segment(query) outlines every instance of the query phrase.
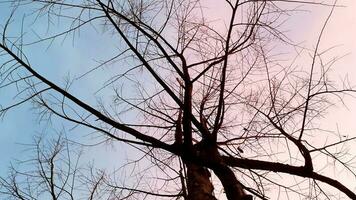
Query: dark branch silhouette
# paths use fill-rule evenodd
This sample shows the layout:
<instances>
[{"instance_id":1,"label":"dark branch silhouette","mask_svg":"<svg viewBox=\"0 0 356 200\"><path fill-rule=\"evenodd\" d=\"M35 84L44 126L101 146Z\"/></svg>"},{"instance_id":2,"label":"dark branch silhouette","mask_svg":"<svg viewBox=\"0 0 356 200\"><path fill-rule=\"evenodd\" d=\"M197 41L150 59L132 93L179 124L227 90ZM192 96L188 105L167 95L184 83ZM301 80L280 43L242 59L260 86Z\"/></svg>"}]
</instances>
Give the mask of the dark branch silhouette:
<instances>
[{"instance_id":1,"label":"dark branch silhouette","mask_svg":"<svg viewBox=\"0 0 356 200\"><path fill-rule=\"evenodd\" d=\"M343 7L332 1L249 0L234 0L218 1L224 13L215 12L205 1L193 0L95 0L68 1L64 0L11 0L6 3L14 10L3 26L0 56L0 90L10 90L14 92L13 102L0 102L0 113L4 118L7 112L30 101L42 121L70 122L73 126L92 130L106 142L120 142L135 150L141 157L127 162L122 168L133 168L136 180L135 184L129 185L116 180L116 173L109 173L93 168L81 169L70 157L68 141L60 139L48 142L50 147L41 144L42 140L35 140L35 159L31 162L37 167L35 173L20 171L14 167L10 170L9 177L0 179L0 194L11 199L75 199L79 198L96 199L164 199L214 200L223 197L231 200L268 199L277 191L285 190L285 199L290 195L306 199L343 197L356 198L356 193L341 180L327 174L337 167L330 164L322 166L320 160L331 160L341 166L349 174L356 176L351 156L342 151L332 152L331 148L350 144L355 138L343 138L340 133L325 130L316 125L336 103L344 103L345 96L352 96L356 90L346 81L338 85L330 77L332 65L340 58L329 58L323 55L333 49L320 50L325 30L334 10ZM112 40L111 55L104 55L96 47L101 41L86 40L95 55L87 59L100 62L96 65L82 67L76 78L61 85L41 72L41 67L61 68L61 64L53 63L49 66L36 66L25 49L40 44L54 48L60 39L65 47L68 36L73 36L73 42L79 32L108 37ZM330 14L321 24L321 31L313 49L304 48L294 42L284 31L285 20L293 17L293 12L299 12L299 6L317 6L330 10ZM90 94L97 100L97 105L79 95L70 85L92 76L98 83ZM34 32L35 37L27 37L27 17L35 24L47 19L48 31L44 34ZM288 62L283 61L285 55L273 48L279 46L296 50L296 58ZM18 37L13 37L11 30L19 22L23 23ZM27 8L32 10L21 19L15 14ZM304 51L310 63L298 67L296 60L307 60ZM60 162L67 163L64 171L56 158L66 153ZM283 178L294 181L292 185L283 183ZM78 192L85 186L86 193L78 196ZM99 77L99 71L105 71L107 76ZM148 178L154 170L155 177ZM19 181L20 175L24 181Z\"/></svg>"}]
</instances>

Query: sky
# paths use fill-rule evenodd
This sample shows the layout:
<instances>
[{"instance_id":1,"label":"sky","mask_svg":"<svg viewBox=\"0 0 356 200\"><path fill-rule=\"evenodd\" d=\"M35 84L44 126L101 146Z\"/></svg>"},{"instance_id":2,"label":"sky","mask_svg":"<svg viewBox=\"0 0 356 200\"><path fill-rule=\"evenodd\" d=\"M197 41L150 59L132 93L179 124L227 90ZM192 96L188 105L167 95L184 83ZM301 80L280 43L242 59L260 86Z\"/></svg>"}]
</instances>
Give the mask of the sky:
<instances>
[{"instance_id":1,"label":"sky","mask_svg":"<svg viewBox=\"0 0 356 200\"><path fill-rule=\"evenodd\" d=\"M345 56L335 63L330 77L334 80L340 83L347 77L353 85L356 85L356 6L356 1L352 0L340 0L336 3L341 6L335 9L332 14L331 18L328 22L322 38L319 50L321 52L335 46L327 55L331 57L336 56ZM305 48L312 49L316 46L316 42L320 32L332 8L328 8L317 6L302 6L297 8L305 11L294 13L289 20L285 22L283 30L287 30L286 34L294 41ZM319 127L325 130L330 130L338 132L347 137L356 137L356 99L352 97L345 97L345 105L338 104L326 115L319 122ZM339 169L327 173L332 177L336 177L351 189L356 190L356 179L349 174L343 173ZM311 66L311 59L302 59L298 61L300 65ZM347 146L352 154L356 155L355 141ZM223 12L223 8L217 3L211 10ZM328 161L320 159L317 163L324 167ZM323 141L316 137L314 142L322 145L327 141ZM280 52L287 52L283 48ZM270 199L276 199L276 196ZM323 1L326 2L333 2L331 1Z\"/></svg>"},{"instance_id":2,"label":"sky","mask_svg":"<svg viewBox=\"0 0 356 200\"><path fill-rule=\"evenodd\" d=\"M107 46L111 46L111 39L108 35L99 36L92 31L85 31L84 29L79 37L75 39L75 45L64 45L73 42L69 38L61 45L39 51L36 45L30 46L26 49L26 53L31 62L36 68L40 72L51 79L60 84L64 82L64 77L68 74L76 74L81 71L88 65L92 64L93 60L86 62L85 57L93 57L95 52L101 51L100 59L104 59L113 54ZM321 49L325 49L331 46L340 45L330 53L340 55L346 55L343 59L336 63L334 68L333 75L335 79L342 79L347 73L350 80L356 85L356 1L352 0L343 0L338 3L346 6L335 10L325 32L321 45ZM0 120L0 176L5 175L10 162L15 163L17 159L27 158L26 149L23 144L31 143L34 135L42 132L44 128L38 125L37 116L33 111L29 105L23 105L7 113L5 117ZM291 30L289 34L294 39L307 47L315 47L315 42L325 19L328 16L330 9L320 8L317 6L308 7L311 11L299 13L287 24L286 28ZM331 114L327 115L322 123L332 129L337 129L351 136L356 136L356 99L348 98L345 101L350 104L347 108L339 106L334 109ZM125 160L128 153L112 149L98 148L92 151L92 158L89 157L85 159L99 159L103 166L113 162L120 164L120 159ZM92 80L98 80L98 77L89 77L77 84L72 89L76 94L92 103L96 100L86 95L93 91L85 91L92 85L101 84ZM2 27L9 14L9 9L8 4L4 3L0 0L0 27ZM15 34L22 25L15 21L9 28L10 32ZM45 21L42 25L37 23L36 27L31 28L37 31L45 31ZM0 104L2 98L8 98L9 91L4 90L0 90ZM56 129L70 129L64 124L55 124ZM108 154L115 155L115 161L104 155ZM356 187L351 182L347 184L351 187ZM219 10L219 5L216 5L214 10ZM55 133L55 129L45 130ZM96 51L91 51L94 44ZM104 79L106 75L99 73ZM57 46L62 41L56 41ZM80 128L77 132L84 132Z\"/></svg>"},{"instance_id":3,"label":"sky","mask_svg":"<svg viewBox=\"0 0 356 200\"><path fill-rule=\"evenodd\" d=\"M103 34L99 34L92 30L87 30L84 28L79 36L60 38L52 43L52 47L48 46L49 42L42 44L36 44L26 47L24 51L31 64L38 72L59 85L65 85L67 77L73 78L88 70L88 66L92 66L100 59L104 60L113 55L113 51L109 47L113 46L110 36ZM69 129L73 128L73 124L64 123L57 124L56 122L48 126L39 123L39 115L32 109L31 104L24 104L13 109L4 116L0 121L0 176L7 175L7 170L11 163L16 166L19 160L25 160L29 158L28 148L27 144L33 143L34 136L40 135L44 133L48 135L57 135L61 132L69 132ZM122 150L118 151L109 144L110 148L104 148L101 146L86 149L86 153L83 157L88 161L92 161L96 160L99 168L111 165L116 162L115 167L125 160L127 156L126 152ZM97 71L94 76L89 75L74 83L71 87L70 91L76 94L80 98L95 106L97 100L91 94L96 91L90 89L102 84L102 81L107 79L110 75ZM33 42L36 38L34 32L41 35L51 31L47 29L47 21L33 23L33 17L24 18L24 26L27 26L25 38ZM21 20L25 13L31 11L30 6L16 11L14 18L8 29L8 36L18 36L21 29ZM78 128L74 130L75 134L66 135L71 139L77 142L83 142L83 144L91 145L96 142L95 136L88 134L92 132L82 128ZM11 9L7 3L0 0L0 27L2 29L10 14ZM0 89L0 99L2 106L10 105L14 92L9 89ZM65 27L70 26L66 22L54 25ZM98 60L86 59L95 57ZM103 55L96 55L100 51ZM93 44L87 41L95 41ZM113 155L112 157L106 155Z\"/></svg>"}]
</instances>

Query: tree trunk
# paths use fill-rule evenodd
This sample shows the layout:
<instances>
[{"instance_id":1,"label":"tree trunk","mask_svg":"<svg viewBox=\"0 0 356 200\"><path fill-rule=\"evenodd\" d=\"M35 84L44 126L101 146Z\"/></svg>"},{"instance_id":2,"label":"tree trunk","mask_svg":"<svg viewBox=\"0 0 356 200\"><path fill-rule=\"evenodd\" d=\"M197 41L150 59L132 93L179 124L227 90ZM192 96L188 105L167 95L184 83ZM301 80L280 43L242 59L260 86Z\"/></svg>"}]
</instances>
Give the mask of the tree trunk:
<instances>
[{"instance_id":1,"label":"tree trunk","mask_svg":"<svg viewBox=\"0 0 356 200\"><path fill-rule=\"evenodd\" d=\"M230 200L251 200L253 199L251 195L247 195L244 191L244 189L241 183L237 180L235 175L231 169L228 166L224 165L220 165L215 167L214 166L213 170L216 176L218 177L222 184L226 194L227 199Z\"/></svg>"},{"instance_id":2,"label":"tree trunk","mask_svg":"<svg viewBox=\"0 0 356 200\"><path fill-rule=\"evenodd\" d=\"M186 164L187 168L187 182L188 196L188 200L216 200L215 195L214 197L213 193L214 188L210 180L210 176L211 176L210 172L205 168L192 163L187 162Z\"/></svg>"}]
</instances>

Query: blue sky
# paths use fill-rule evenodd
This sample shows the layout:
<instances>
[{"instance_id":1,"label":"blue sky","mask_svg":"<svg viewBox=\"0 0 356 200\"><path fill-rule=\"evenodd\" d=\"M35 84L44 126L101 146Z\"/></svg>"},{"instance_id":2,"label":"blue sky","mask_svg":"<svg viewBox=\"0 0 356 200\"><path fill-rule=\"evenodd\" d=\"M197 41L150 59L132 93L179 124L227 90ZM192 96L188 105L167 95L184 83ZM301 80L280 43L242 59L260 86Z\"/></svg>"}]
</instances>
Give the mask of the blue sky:
<instances>
[{"instance_id":1,"label":"blue sky","mask_svg":"<svg viewBox=\"0 0 356 200\"><path fill-rule=\"evenodd\" d=\"M81 31L79 37L68 36L65 40L62 37L55 40L50 48L47 48L49 43L35 44L24 48L25 54L34 68L38 72L59 85L64 86L66 77L70 77L73 79L97 64L93 58L100 60L104 60L112 55L114 47L110 34L100 34L101 30L93 31L91 27L84 27ZM26 146L20 144L27 144L33 142L33 136L46 132L47 135L55 134L64 129L69 132L68 129L72 128L73 124L68 123L56 122L50 127L39 123L38 116L32 108L30 103L28 103L10 110L0 122L0 176L7 174L7 168L12 161L16 165L16 160L27 159L29 155L26 150ZM70 89L70 92L75 93L78 97L95 106L97 99L92 95L95 91L110 75L98 70L94 74L90 74L75 82ZM110 165L114 163L120 164L120 159L124 159L126 152L124 151L117 152L112 148L107 148L99 147L88 150L86 160L99 160L99 167ZM47 21L38 21L32 25L33 16L24 18L24 26L26 42L32 41L36 39L33 33L44 35L47 30ZM9 25L8 32L8 36L18 36L21 29L21 19L24 13L28 13L29 10L23 9L18 9L14 17L15 20ZM92 131L78 127L74 132L76 134L69 134L69 138L83 141L95 136L84 136ZM0 89L0 98L3 106L10 104L14 93L10 88ZM0 23L2 28L10 14L11 9L7 3L0 3ZM53 26L61 26L65 27L70 24L60 23ZM115 154L115 159L103 155L108 155L108 153ZM99 51L102 55L97 55ZM93 143L88 141L89 144Z\"/></svg>"}]
</instances>

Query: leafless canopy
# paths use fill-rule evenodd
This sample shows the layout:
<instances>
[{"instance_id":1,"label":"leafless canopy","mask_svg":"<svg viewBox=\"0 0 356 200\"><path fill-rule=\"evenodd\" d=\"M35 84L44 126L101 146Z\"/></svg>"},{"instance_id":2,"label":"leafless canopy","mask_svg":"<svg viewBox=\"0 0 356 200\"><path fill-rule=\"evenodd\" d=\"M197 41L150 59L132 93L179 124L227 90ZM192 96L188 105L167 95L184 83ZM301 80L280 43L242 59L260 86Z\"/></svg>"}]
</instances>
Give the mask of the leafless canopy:
<instances>
[{"instance_id":1,"label":"leafless canopy","mask_svg":"<svg viewBox=\"0 0 356 200\"><path fill-rule=\"evenodd\" d=\"M93 179L89 194L98 194L100 188L109 195L96 198L134 199L155 198L207 200L219 198L236 199L341 199L347 197L356 200L356 193L347 184L332 175L329 171L341 169L354 178L356 173L351 156L345 149L354 138L345 137L319 126L320 119L337 103L342 103L346 95L352 95L354 88L346 81L339 85L330 78L331 67L339 57L328 57L330 52L319 48L325 29L334 9L339 9L335 1L249 0L202 1L198 0L41 0L11 0L9 4L14 10L3 28L0 55L2 64L0 68L1 90L13 91L15 98L8 102L1 102L1 116L16 106L30 102L42 121L69 121L72 125L93 130L104 139L114 143L122 142L135 148L142 153L142 158L127 163L126 167L148 165L147 169L135 168L140 178L133 187L116 180L115 175L91 172ZM91 53L83 62L85 67L74 66L77 74L63 85L41 72L43 68L57 69L63 67L57 63L52 63L48 66L38 66L30 63L36 62L25 55L26 49L37 45L51 49L67 44L72 36L74 47L77 40L85 40ZM293 42L283 31L285 20L290 18L301 9L319 7L330 10L330 15L321 21L321 29L313 49L301 47ZM26 31L28 18L34 24L39 23L48 27L46 34L31 34ZM8 182L3 178L3 186L13 192L2 194L17 195L16 180ZM93 81L85 89L71 89L75 84L89 78ZM105 53L95 47L103 41L103 36L111 41ZM15 15L25 9L29 10L23 19ZM295 50L293 59L281 49ZM45 156L50 160L56 156L56 151ZM12 29L16 26L20 30L16 38ZM58 190L53 188L52 199L61 199L55 195ZM45 171L40 178L49 181ZM88 90L88 98L81 96ZM96 65L86 65L94 60ZM153 170L156 175L146 175ZM42 161L38 157L37 162L42 165ZM22 199L33 199L24 195Z\"/></svg>"}]
</instances>

